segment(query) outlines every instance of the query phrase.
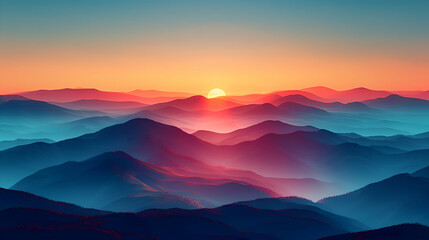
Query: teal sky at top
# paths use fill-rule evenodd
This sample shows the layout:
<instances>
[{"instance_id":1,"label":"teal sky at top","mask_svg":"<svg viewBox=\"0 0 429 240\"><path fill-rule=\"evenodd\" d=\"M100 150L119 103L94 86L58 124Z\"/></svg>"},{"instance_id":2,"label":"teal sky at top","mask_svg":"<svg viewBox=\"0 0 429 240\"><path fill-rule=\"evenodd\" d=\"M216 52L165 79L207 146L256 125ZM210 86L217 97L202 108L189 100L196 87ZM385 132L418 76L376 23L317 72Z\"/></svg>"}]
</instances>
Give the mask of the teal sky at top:
<instances>
[{"instance_id":1,"label":"teal sky at top","mask_svg":"<svg viewBox=\"0 0 429 240\"><path fill-rule=\"evenodd\" d=\"M300 40L347 44L366 47L377 47L381 45L390 45L401 48L425 47L429 39L429 1L369 0L348 0L274 1L236 1L232 0L204 1L137 1L124 0L120 1L106 0L93 1L73 0L68 1L50 0L0 0L0 41L11 42L49 44L53 42L74 42L97 41L106 42L118 40L125 41L143 37L162 35L167 33L178 34L184 30L192 37L201 34L201 27L227 38L239 37L242 31L253 31L260 34L284 36ZM223 30L229 28L235 29L228 32Z\"/></svg>"}]
</instances>

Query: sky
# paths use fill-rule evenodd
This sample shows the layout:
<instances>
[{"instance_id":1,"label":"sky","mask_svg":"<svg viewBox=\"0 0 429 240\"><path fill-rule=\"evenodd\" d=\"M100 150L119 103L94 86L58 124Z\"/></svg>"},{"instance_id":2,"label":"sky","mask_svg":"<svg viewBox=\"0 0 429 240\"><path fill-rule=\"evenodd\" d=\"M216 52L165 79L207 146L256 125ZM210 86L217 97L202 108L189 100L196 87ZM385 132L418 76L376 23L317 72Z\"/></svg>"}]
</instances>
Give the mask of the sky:
<instances>
[{"instance_id":1,"label":"sky","mask_svg":"<svg viewBox=\"0 0 429 240\"><path fill-rule=\"evenodd\" d=\"M357 87L392 90L429 90L429 1L383 0L328 0L262 1L246 0L189 1L85 0L62 1L54 0L0 0L0 94L40 89L52 89L70 87L96 88L113 91L128 91L136 89L154 89L172 91L182 91L202 94L219 87L229 94L241 94L303 88L321 85L341 90Z\"/></svg>"}]
</instances>

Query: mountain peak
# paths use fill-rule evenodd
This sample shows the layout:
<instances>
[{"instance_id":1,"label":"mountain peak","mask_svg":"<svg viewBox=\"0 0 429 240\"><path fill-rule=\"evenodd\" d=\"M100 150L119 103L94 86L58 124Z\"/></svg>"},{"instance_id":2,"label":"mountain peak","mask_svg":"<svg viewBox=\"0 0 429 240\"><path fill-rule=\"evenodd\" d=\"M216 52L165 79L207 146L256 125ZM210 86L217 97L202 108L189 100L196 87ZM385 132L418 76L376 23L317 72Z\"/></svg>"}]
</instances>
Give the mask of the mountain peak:
<instances>
[{"instance_id":1,"label":"mountain peak","mask_svg":"<svg viewBox=\"0 0 429 240\"><path fill-rule=\"evenodd\" d=\"M207 100L208 98L202 95L195 95L190 97L189 97L186 99L193 100Z\"/></svg>"}]
</instances>

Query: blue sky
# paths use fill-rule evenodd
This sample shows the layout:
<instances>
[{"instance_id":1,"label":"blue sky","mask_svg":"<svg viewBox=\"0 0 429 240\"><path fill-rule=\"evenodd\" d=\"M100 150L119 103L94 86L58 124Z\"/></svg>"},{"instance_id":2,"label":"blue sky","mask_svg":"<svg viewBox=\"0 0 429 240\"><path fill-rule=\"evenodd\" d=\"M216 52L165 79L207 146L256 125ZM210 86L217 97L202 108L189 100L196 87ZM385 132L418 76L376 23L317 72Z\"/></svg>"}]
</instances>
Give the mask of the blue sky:
<instances>
[{"instance_id":1,"label":"blue sky","mask_svg":"<svg viewBox=\"0 0 429 240\"><path fill-rule=\"evenodd\" d=\"M427 64L429 57L429 1L367 0L253 1L242 1L227 0L209 1L185 1L89 0L60 1L56 0L0 0L0 49L4 59L15 59L11 69L25 70L17 66L34 56L43 57L33 52L37 50L53 55L67 51L81 54L80 58L87 58L86 53L99 49L98 58L102 58L111 51L121 51L121 55L131 54L141 46L154 50L159 45L164 49L171 49L172 55L189 48L189 54L193 56L207 52L225 52L224 56L216 56L219 61L225 61L239 55L244 59L249 59L248 52L259 51L253 58L261 57L259 53L269 48L279 47L278 52L285 51L279 48L286 46L289 50L300 49L304 58L308 58L308 52L314 51L318 59L324 54L342 57L348 56L349 66L339 68L344 69L342 77L351 84L339 83L340 74L331 86L340 87L357 86L358 80L354 76L358 70L364 69L362 59L374 59L380 57L400 61L405 67L401 74L407 76L417 68L419 78L416 86L421 87L425 86L421 64ZM254 85L263 78L297 78L303 80L303 87L314 84L321 85L330 83L325 81L317 82L313 77L319 74L324 81L333 75L315 72L312 76L298 76L297 72L303 70L289 65L290 59L284 54L283 64L290 67L292 72L282 72L278 69L261 69L259 78L254 80ZM218 71L221 78L231 79L239 73L228 74L233 70L225 70L221 63L210 63L218 66L214 69L208 69L198 77L217 78L213 72ZM168 76L162 76L158 73L138 72L140 69L132 69L140 79L148 79L156 75L156 79L165 80ZM41 81L45 78L53 78L42 67L28 70L34 70L36 80ZM27 76L20 76L18 70L9 70L7 76L19 83L25 81ZM274 65L279 64L279 57L272 54L264 62L272 61ZM59 62L63 61L63 66L70 65L62 56L54 56L52 61ZM69 82L65 80L64 84L70 87L83 85L79 82ZM383 62L384 71L396 66ZM383 81L396 81L399 87L399 80L388 76ZM85 72L74 70L76 76L85 76ZM262 71L278 71L269 76L264 75ZM237 65L237 68L255 69L254 64L246 67ZM354 61L361 61L362 65L351 66ZM419 60L418 66L408 66ZM273 84L269 89L283 86ZM192 61L201 62L197 56ZM70 74L65 71L57 76ZM387 75L387 72L380 72L380 76ZM384 87L375 83L373 87ZM145 61L155 62L148 57ZM372 82L362 83L371 86ZM107 62L104 68L109 68Z\"/></svg>"}]
</instances>

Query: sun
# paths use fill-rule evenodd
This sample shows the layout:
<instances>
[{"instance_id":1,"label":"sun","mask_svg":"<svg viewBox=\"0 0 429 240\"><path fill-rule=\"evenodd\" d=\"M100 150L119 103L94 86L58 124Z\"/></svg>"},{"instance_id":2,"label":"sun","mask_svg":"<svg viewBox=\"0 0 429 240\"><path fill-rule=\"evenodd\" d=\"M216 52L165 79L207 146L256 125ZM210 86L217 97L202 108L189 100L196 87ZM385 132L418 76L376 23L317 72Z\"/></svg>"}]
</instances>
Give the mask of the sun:
<instances>
[{"instance_id":1,"label":"sun","mask_svg":"<svg viewBox=\"0 0 429 240\"><path fill-rule=\"evenodd\" d=\"M210 98L214 98L222 96L226 96L226 93L222 90L218 88L215 88L213 89L209 92L207 97Z\"/></svg>"}]
</instances>

